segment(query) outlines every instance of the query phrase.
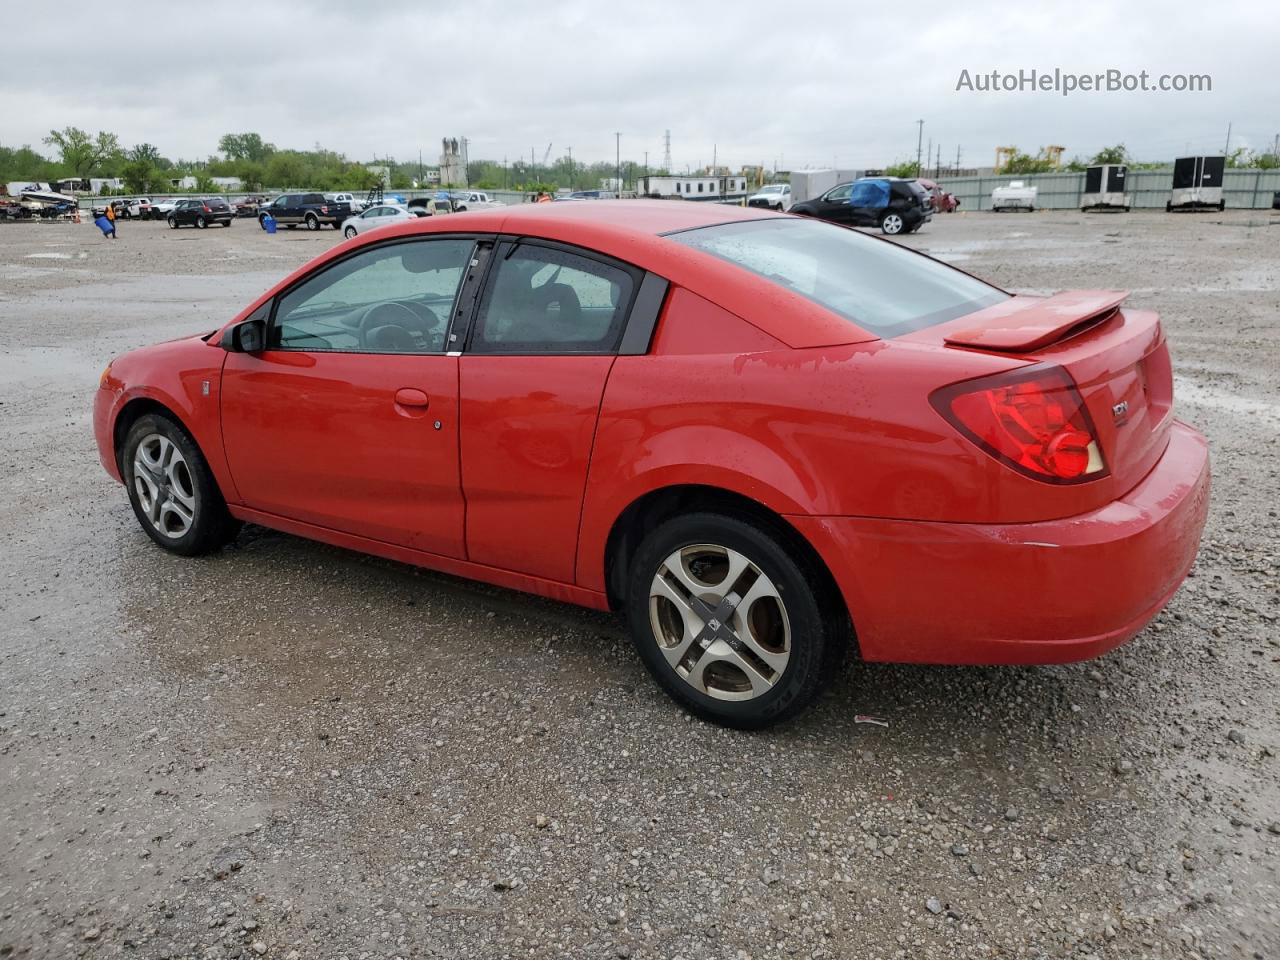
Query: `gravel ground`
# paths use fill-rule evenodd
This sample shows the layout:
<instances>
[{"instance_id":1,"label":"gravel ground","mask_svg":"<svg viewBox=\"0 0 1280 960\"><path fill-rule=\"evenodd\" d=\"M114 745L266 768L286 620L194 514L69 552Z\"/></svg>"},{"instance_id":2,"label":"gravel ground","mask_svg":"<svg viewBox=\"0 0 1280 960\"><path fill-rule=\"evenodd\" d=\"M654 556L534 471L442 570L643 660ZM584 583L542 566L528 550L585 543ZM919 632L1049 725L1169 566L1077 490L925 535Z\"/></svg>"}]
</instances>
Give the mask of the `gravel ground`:
<instances>
[{"instance_id":1,"label":"gravel ground","mask_svg":"<svg viewBox=\"0 0 1280 960\"><path fill-rule=\"evenodd\" d=\"M1230 211L1226 214L946 215L906 242L1019 291L1127 286L1134 304L1162 311L1174 353L1179 411L1212 439L1215 497L1199 564L1169 608L1133 643L1096 662L1049 668L960 669L851 664L816 708L780 730L748 735L691 722L650 683L614 619L252 528L221 555L192 561L162 553L138 530L121 489L102 473L89 431L95 376L111 355L151 341L213 328L276 278L341 239L334 232L262 234L250 221L204 232L125 222L113 244L88 225L0 224L0 957L565 958L1277 957L1280 953L1280 743L1277 543L1280 215ZM887 729L853 722L859 712L886 718Z\"/></svg>"}]
</instances>

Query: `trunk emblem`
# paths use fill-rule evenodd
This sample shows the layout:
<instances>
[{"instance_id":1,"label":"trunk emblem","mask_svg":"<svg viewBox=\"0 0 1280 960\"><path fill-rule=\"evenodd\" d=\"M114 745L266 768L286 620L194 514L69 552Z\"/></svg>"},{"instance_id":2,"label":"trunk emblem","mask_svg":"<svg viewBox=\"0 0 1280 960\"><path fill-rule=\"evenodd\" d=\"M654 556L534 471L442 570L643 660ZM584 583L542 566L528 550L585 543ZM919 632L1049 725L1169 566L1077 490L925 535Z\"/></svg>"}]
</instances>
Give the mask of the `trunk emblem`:
<instances>
[{"instance_id":1,"label":"trunk emblem","mask_svg":"<svg viewBox=\"0 0 1280 960\"><path fill-rule=\"evenodd\" d=\"M1126 420L1129 408L1127 401L1121 401L1112 406L1113 417L1117 425L1121 424Z\"/></svg>"}]
</instances>

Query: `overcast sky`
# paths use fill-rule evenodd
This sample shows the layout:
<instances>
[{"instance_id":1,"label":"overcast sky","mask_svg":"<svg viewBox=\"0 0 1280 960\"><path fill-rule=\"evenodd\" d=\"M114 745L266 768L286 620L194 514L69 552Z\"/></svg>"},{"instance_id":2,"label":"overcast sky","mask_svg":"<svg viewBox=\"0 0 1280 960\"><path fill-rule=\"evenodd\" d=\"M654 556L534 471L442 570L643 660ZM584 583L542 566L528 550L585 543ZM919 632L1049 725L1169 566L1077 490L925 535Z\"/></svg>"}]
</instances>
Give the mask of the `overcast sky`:
<instances>
[{"instance_id":1,"label":"overcast sky","mask_svg":"<svg viewBox=\"0 0 1280 960\"><path fill-rule=\"evenodd\" d=\"M124 145L151 141L169 158L206 158L224 132L256 131L279 147L327 146L360 161L383 155L436 162L442 136L469 137L471 159L550 155L612 161L619 130L624 158L660 164L666 129L671 129L673 165L731 164L867 167L916 156L917 118L949 163L961 146L964 165L991 165L995 145L1065 145L1067 157L1123 141L1140 160L1222 150L1230 120L1233 144L1267 149L1280 129L1280 20L1274 0L1217 0L1209 5L1145 0L1059 3L1051 11L1024 2L985 5L920 0L909 4L698 2L597 3L574 0L438 3L427 0L221 0L199 4L126 0L105 4L63 0L5 16L10 33L0 56L0 144L37 146L53 126L115 131ZM1211 93L957 93L959 75L1031 69L1085 73L1107 70L1210 74Z\"/></svg>"}]
</instances>

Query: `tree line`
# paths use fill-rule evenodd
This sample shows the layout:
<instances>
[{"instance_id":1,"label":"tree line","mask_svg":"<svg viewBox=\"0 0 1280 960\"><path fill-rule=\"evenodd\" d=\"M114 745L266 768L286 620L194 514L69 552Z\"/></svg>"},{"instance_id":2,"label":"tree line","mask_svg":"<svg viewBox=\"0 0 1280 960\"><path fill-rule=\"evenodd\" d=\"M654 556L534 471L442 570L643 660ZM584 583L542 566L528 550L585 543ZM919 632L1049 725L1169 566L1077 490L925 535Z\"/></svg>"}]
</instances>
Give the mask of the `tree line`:
<instances>
[{"instance_id":1,"label":"tree line","mask_svg":"<svg viewBox=\"0 0 1280 960\"><path fill-rule=\"evenodd\" d=\"M394 190L425 186L430 166L388 157L361 163L319 145L311 150L280 149L255 132L225 134L219 139L217 154L199 160L169 159L155 145L143 142L124 148L116 134L102 130L95 134L70 125L43 138L49 157L28 145L15 148L0 145L0 183L22 180L47 182L65 178L119 178L127 195L172 192L172 183L186 177L195 178L195 193L218 192L213 177L235 177L247 193L268 187L325 190L366 190L383 181L383 186ZM552 162L477 160L467 164L467 183L445 183L440 186L519 190L596 189L619 173L629 187L643 173L666 174L666 170L648 169L633 161L584 163L565 156Z\"/></svg>"},{"instance_id":2,"label":"tree line","mask_svg":"<svg viewBox=\"0 0 1280 960\"><path fill-rule=\"evenodd\" d=\"M318 146L310 151L278 149L256 133L226 134L219 140L219 154L200 160L169 159L152 143L139 143L125 149L116 134L101 130L94 134L73 126L53 131L42 142L54 156L46 156L28 145L15 148L0 145L0 183L19 180L48 181L66 178L120 178L127 194L171 192L173 182L189 176L196 179L196 192L217 192L213 177L237 177L246 191L260 190L267 185L324 190L342 189L363 190L375 186L382 177L365 164L349 160L344 155Z\"/></svg>"}]
</instances>

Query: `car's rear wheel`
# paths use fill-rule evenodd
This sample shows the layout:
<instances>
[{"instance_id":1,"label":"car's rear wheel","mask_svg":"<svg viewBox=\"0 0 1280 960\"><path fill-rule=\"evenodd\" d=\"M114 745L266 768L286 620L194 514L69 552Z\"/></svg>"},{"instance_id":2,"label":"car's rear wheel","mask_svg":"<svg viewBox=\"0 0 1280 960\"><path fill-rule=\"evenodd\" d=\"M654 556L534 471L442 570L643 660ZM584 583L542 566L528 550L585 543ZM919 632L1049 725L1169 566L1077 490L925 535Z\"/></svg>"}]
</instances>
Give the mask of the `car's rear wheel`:
<instances>
[{"instance_id":1,"label":"car's rear wheel","mask_svg":"<svg viewBox=\"0 0 1280 960\"><path fill-rule=\"evenodd\" d=\"M321 227L318 218L314 215L308 214L305 219L306 226L308 230L315 231Z\"/></svg>"},{"instance_id":2,"label":"car's rear wheel","mask_svg":"<svg viewBox=\"0 0 1280 960\"><path fill-rule=\"evenodd\" d=\"M348 239L354 238L357 234L357 230L353 227L347 226L344 231L344 236Z\"/></svg>"},{"instance_id":3,"label":"car's rear wheel","mask_svg":"<svg viewBox=\"0 0 1280 960\"><path fill-rule=\"evenodd\" d=\"M700 717L729 726L748 729L766 727L796 713L811 702L833 672L841 649L823 605L822 578L806 559L789 551L776 531L715 513L696 513L672 519L650 533L634 554L625 606L632 636L639 654L656 680L676 701Z\"/></svg>"},{"instance_id":4,"label":"car's rear wheel","mask_svg":"<svg viewBox=\"0 0 1280 960\"><path fill-rule=\"evenodd\" d=\"M904 222L902 216L896 213L891 212L884 215L881 220L880 227L883 233L887 235L896 235L902 232L904 227Z\"/></svg>"},{"instance_id":5,"label":"car's rear wheel","mask_svg":"<svg viewBox=\"0 0 1280 960\"><path fill-rule=\"evenodd\" d=\"M140 524L151 539L164 548L178 554L192 556L216 550L234 537L240 525L229 513L207 463L196 444L176 422L161 414L148 414L138 419L129 430L121 454L121 468L132 507Z\"/></svg>"}]
</instances>

